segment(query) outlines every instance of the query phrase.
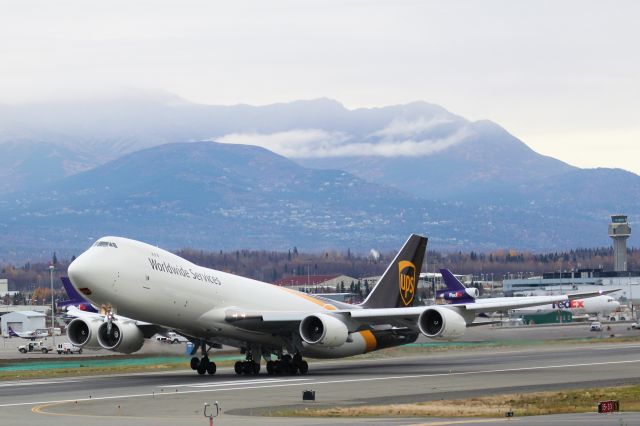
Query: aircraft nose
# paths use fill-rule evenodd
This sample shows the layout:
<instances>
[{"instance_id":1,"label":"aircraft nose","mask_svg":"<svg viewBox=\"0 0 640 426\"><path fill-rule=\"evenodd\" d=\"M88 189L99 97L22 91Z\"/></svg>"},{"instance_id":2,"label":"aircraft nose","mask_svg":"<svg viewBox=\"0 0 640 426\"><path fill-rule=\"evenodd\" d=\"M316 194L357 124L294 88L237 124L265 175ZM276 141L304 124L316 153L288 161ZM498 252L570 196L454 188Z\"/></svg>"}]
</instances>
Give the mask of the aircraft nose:
<instances>
[{"instance_id":1,"label":"aircraft nose","mask_svg":"<svg viewBox=\"0 0 640 426\"><path fill-rule=\"evenodd\" d=\"M91 263L85 254L82 254L71 263L68 268L68 274L69 278L73 284L77 289L87 287L90 281L89 278L91 272L90 263Z\"/></svg>"}]
</instances>

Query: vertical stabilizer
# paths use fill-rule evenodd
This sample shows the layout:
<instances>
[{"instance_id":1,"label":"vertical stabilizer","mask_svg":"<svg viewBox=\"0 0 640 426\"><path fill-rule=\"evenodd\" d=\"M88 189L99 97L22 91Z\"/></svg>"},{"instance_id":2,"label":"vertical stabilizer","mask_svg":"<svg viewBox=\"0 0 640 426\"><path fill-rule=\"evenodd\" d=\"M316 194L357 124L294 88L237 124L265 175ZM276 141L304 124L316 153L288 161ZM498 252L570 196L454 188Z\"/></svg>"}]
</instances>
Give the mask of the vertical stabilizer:
<instances>
[{"instance_id":1,"label":"vertical stabilizer","mask_svg":"<svg viewBox=\"0 0 640 426\"><path fill-rule=\"evenodd\" d=\"M468 289L447 269L439 269L445 285L448 289L441 291L437 291L436 298L445 300L456 304L463 303L471 303L475 302L475 297L477 297L477 289L474 288Z\"/></svg>"},{"instance_id":2,"label":"vertical stabilizer","mask_svg":"<svg viewBox=\"0 0 640 426\"><path fill-rule=\"evenodd\" d=\"M386 308L407 307L412 306L416 298L416 294L419 275L421 271L427 244L427 238L416 234L412 234L401 249L364 302L360 305L364 308Z\"/></svg>"},{"instance_id":3,"label":"vertical stabilizer","mask_svg":"<svg viewBox=\"0 0 640 426\"><path fill-rule=\"evenodd\" d=\"M93 312L98 312L87 299L80 294L75 288L71 282L68 277L61 277L62 284L69 298L68 300L60 301L55 304L60 308L71 306L75 306L79 309L84 311Z\"/></svg>"}]
</instances>

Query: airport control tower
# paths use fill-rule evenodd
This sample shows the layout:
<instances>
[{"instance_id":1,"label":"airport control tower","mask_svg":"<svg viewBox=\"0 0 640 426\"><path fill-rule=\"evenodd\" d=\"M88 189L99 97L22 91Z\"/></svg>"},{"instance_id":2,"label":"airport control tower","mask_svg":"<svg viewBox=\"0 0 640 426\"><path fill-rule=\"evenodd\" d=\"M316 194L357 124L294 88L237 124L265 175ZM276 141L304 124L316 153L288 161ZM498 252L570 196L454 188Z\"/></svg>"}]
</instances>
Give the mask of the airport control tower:
<instances>
[{"instance_id":1,"label":"airport control tower","mask_svg":"<svg viewBox=\"0 0 640 426\"><path fill-rule=\"evenodd\" d=\"M630 237L631 229L627 221L627 215L611 215L611 222L609 225L609 236L613 239L614 257L614 271L627 271L627 257L626 240Z\"/></svg>"}]
</instances>

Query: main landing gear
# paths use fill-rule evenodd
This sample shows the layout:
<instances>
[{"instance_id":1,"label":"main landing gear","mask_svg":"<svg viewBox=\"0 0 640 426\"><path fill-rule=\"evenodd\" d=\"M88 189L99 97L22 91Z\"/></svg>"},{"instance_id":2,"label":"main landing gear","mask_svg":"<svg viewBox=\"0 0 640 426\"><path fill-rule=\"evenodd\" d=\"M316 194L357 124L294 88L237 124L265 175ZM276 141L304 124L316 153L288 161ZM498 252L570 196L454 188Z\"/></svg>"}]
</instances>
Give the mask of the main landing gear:
<instances>
[{"instance_id":1,"label":"main landing gear","mask_svg":"<svg viewBox=\"0 0 640 426\"><path fill-rule=\"evenodd\" d=\"M198 371L198 374L203 375L207 373L211 375L215 374L216 370L216 366L215 362L209 360L208 355L208 349L206 349L206 342L202 341L200 344L202 356L202 358L195 357L191 358L190 365L192 370Z\"/></svg>"},{"instance_id":2,"label":"main landing gear","mask_svg":"<svg viewBox=\"0 0 640 426\"><path fill-rule=\"evenodd\" d=\"M268 375L279 375L283 374L292 375L299 373L303 375L307 374L308 370L308 363L302 359L300 354L296 353L292 358L291 355L284 355L279 359L275 361L268 361L266 366Z\"/></svg>"},{"instance_id":3,"label":"main landing gear","mask_svg":"<svg viewBox=\"0 0 640 426\"><path fill-rule=\"evenodd\" d=\"M235 363L234 368L236 374L254 375L258 375L260 371L260 356L258 353L257 362L254 359L253 354L251 350L247 350L246 355L246 361L239 361Z\"/></svg>"}]
</instances>

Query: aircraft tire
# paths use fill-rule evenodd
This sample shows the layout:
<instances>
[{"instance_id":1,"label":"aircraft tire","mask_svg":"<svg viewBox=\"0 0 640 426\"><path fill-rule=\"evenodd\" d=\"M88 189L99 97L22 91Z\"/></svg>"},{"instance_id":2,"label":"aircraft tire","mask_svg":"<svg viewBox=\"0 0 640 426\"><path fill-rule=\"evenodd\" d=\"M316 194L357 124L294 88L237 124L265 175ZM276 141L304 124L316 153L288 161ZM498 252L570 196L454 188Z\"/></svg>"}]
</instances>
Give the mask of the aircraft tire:
<instances>
[{"instance_id":1,"label":"aircraft tire","mask_svg":"<svg viewBox=\"0 0 640 426\"><path fill-rule=\"evenodd\" d=\"M302 360L299 365L298 368L300 372L300 374L304 375L307 374L308 370L308 364L306 361Z\"/></svg>"},{"instance_id":2,"label":"aircraft tire","mask_svg":"<svg viewBox=\"0 0 640 426\"><path fill-rule=\"evenodd\" d=\"M267 361L266 367L268 375L273 375L274 373L274 362L270 360L271 361Z\"/></svg>"},{"instance_id":3,"label":"aircraft tire","mask_svg":"<svg viewBox=\"0 0 640 426\"><path fill-rule=\"evenodd\" d=\"M238 375L242 374L243 370L243 367L242 362L238 361L234 364L234 369L237 375L238 373Z\"/></svg>"},{"instance_id":4,"label":"aircraft tire","mask_svg":"<svg viewBox=\"0 0 640 426\"><path fill-rule=\"evenodd\" d=\"M246 375L250 375L254 374L254 367L253 365L254 363L250 361L246 361L242 363L242 369L244 374Z\"/></svg>"},{"instance_id":5,"label":"aircraft tire","mask_svg":"<svg viewBox=\"0 0 640 426\"><path fill-rule=\"evenodd\" d=\"M196 357L192 357L190 361L190 366L192 370L197 370L200 364L200 360Z\"/></svg>"},{"instance_id":6,"label":"aircraft tire","mask_svg":"<svg viewBox=\"0 0 640 426\"><path fill-rule=\"evenodd\" d=\"M206 368L208 374L210 375L214 375L216 371L216 364L213 362L208 362Z\"/></svg>"}]
</instances>

